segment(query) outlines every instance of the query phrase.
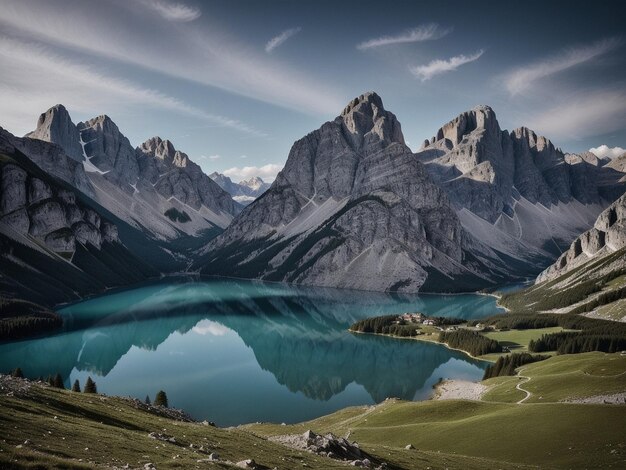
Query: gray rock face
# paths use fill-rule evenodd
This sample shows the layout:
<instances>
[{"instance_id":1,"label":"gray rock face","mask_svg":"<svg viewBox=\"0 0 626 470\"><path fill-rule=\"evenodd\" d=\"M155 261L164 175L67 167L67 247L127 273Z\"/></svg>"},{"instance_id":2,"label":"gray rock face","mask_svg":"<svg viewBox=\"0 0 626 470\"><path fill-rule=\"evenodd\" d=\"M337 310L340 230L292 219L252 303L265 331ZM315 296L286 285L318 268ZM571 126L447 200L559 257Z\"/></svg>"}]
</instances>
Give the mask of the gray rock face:
<instances>
[{"instance_id":1,"label":"gray rock face","mask_svg":"<svg viewBox=\"0 0 626 470\"><path fill-rule=\"evenodd\" d=\"M102 236L98 228L88 222L83 221L79 221L72 226L72 230L77 241L85 245L90 244L98 248L100 248L102 241Z\"/></svg>"},{"instance_id":2,"label":"gray rock face","mask_svg":"<svg viewBox=\"0 0 626 470\"><path fill-rule=\"evenodd\" d=\"M501 248L512 256L523 259L526 253L548 256L568 244L582 231L588 228L602 208L624 192L626 186L618 180L624 176L613 169L605 168L594 154L566 155L546 138L535 134L532 130L522 127L510 132L501 130L494 111L487 106L480 106L462 114L442 127L432 139L426 141L416 157L425 164L429 173L446 192L456 210L460 214L464 227L479 238L487 231L492 232L494 239L505 240L508 246Z\"/></svg>"},{"instance_id":3,"label":"gray rock face","mask_svg":"<svg viewBox=\"0 0 626 470\"><path fill-rule=\"evenodd\" d=\"M102 115L88 121L79 123L77 127L83 142L85 143L85 152L91 163L101 170L106 172L106 178L128 192L133 192L131 185L136 184L139 173L139 167L136 160L134 149L127 138L122 134L116 124L107 115Z\"/></svg>"},{"instance_id":4,"label":"gray rock face","mask_svg":"<svg viewBox=\"0 0 626 470\"><path fill-rule=\"evenodd\" d=\"M175 198L179 201L197 210L204 206L216 213L236 214L240 209L239 205L230 198L228 194L203 172L199 166L190 160L186 154L175 149L172 143L159 137L153 137L137 148L137 160L139 165L141 178L153 185L156 191L166 198Z\"/></svg>"},{"instance_id":5,"label":"gray rock face","mask_svg":"<svg viewBox=\"0 0 626 470\"><path fill-rule=\"evenodd\" d=\"M81 163L84 159L81 146L79 142L80 138L78 130L72 121L69 114L63 105L58 104L40 115L37 124L36 130L26 135L26 137L56 143L64 149L67 155Z\"/></svg>"},{"instance_id":6,"label":"gray rock face","mask_svg":"<svg viewBox=\"0 0 626 470\"><path fill-rule=\"evenodd\" d=\"M29 233L36 238L44 238L49 233L63 228L67 228L67 224L64 211L59 202L47 200L30 207L28 210L31 223Z\"/></svg>"},{"instance_id":7,"label":"gray rock face","mask_svg":"<svg viewBox=\"0 0 626 470\"><path fill-rule=\"evenodd\" d=\"M109 222L102 222L98 213L77 203L76 196L73 192L50 183L55 180L44 180L31 175L21 167L11 162L0 167L0 225L11 229L11 233L38 239L44 243L46 247L55 252L73 252L76 247L76 242L93 245L99 248L103 240L119 243L117 227Z\"/></svg>"},{"instance_id":8,"label":"gray rock face","mask_svg":"<svg viewBox=\"0 0 626 470\"><path fill-rule=\"evenodd\" d=\"M37 129L28 135L42 140L24 139L16 144L41 167L46 171L65 180L91 197L130 225L146 231L159 239L173 239L185 234L196 235L215 226L225 227L242 208L234 201L202 172L199 166L189 160L186 154L176 150L171 143L157 137L149 140L136 149L130 143L117 126L108 116L102 115L74 126L65 108L57 106L47 111L39 121ZM187 211L191 216L191 221L183 225L165 216L165 212L173 207L181 210L180 204L186 204L198 213ZM75 154L79 150L82 164L68 165L65 153ZM44 140L58 144L52 146ZM65 132L57 131L62 126Z\"/></svg>"},{"instance_id":9,"label":"gray rock face","mask_svg":"<svg viewBox=\"0 0 626 470\"><path fill-rule=\"evenodd\" d=\"M206 248L204 271L220 270L236 276L253 277L314 285L379 290L396 290L417 291L423 286L431 272L456 273L477 278L469 264L464 264L465 237L461 225L444 192L434 184L422 165L404 143L400 125L393 114L385 110L379 95L368 93L353 100L337 118L296 142L292 148L285 166L264 196L247 207L219 237Z\"/></svg>"},{"instance_id":10,"label":"gray rock face","mask_svg":"<svg viewBox=\"0 0 626 470\"><path fill-rule=\"evenodd\" d=\"M4 215L16 210L26 207L27 203L27 173L21 168L12 164L7 164L2 170L1 186L2 190L2 198L0 204L0 209Z\"/></svg>"},{"instance_id":11,"label":"gray rock face","mask_svg":"<svg viewBox=\"0 0 626 470\"><path fill-rule=\"evenodd\" d=\"M623 195L600 214L595 222L594 227L580 235L562 255L549 267L537 277L536 283L554 279L591 260L614 252L626 247L626 195Z\"/></svg>"},{"instance_id":12,"label":"gray rock face","mask_svg":"<svg viewBox=\"0 0 626 470\"><path fill-rule=\"evenodd\" d=\"M31 178L29 182L29 204L34 204L38 202L52 197L52 192L49 186L44 182L37 178Z\"/></svg>"},{"instance_id":13,"label":"gray rock face","mask_svg":"<svg viewBox=\"0 0 626 470\"><path fill-rule=\"evenodd\" d=\"M65 150L56 144L33 138L17 138L5 130L0 127L0 149L10 154L17 149L23 153L38 166L47 173L57 177L68 183L82 192L89 196L94 196L94 189L85 172L82 164L67 156Z\"/></svg>"}]
</instances>

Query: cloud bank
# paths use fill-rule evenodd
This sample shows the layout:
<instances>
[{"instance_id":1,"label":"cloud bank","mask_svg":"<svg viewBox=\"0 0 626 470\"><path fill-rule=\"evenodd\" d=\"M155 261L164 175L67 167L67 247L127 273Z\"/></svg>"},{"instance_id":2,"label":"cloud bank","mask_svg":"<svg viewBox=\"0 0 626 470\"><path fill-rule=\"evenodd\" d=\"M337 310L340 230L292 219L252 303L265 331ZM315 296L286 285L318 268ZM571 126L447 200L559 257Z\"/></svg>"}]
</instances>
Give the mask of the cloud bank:
<instances>
[{"instance_id":1,"label":"cloud bank","mask_svg":"<svg viewBox=\"0 0 626 470\"><path fill-rule=\"evenodd\" d=\"M617 146L612 148L605 145L601 145L594 148L590 148L589 151L594 154L600 158L610 158L612 159L620 156L626 153L626 149Z\"/></svg>"},{"instance_id":2,"label":"cloud bank","mask_svg":"<svg viewBox=\"0 0 626 470\"><path fill-rule=\"evenodd\" d=\"M269 164L259 167L255 166L237 167L230 168L224 171L223 174L229 177L236 182L256 176L260 177L267 182L273 181L278 173L283 169L283 165L273 164Z\"/></svg>"}]
</instances>

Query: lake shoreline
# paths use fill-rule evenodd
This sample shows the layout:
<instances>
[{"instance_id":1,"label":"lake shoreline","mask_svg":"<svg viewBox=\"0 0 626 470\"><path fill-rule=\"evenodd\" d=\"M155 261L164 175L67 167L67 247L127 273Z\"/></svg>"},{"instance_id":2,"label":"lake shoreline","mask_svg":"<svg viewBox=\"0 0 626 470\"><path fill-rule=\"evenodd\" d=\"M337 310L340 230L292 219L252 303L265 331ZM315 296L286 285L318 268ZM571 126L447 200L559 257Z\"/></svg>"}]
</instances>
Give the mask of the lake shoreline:
<instances>
[{"instance_id":1,"label":"lake shoreline","mask_svg":"<svg viewBox=\"0 0 626 470\"><path fill-rule=\"evenodd\" d=\"M426 335L413 336L409 337L405 337L389 334L366 332L362 332L350 329L347 330L351 333L387 337L395 339L404 340L415 340L420 341L426 343L437 344L445 347L450 350L462 352L463 353L472 359L485 362L491 363L495 363L495 361L475 356L468 352L462 349L456 348L450 346L446 343L435 340L431 340L419 337Z\"/></svg>"}]
</instances>

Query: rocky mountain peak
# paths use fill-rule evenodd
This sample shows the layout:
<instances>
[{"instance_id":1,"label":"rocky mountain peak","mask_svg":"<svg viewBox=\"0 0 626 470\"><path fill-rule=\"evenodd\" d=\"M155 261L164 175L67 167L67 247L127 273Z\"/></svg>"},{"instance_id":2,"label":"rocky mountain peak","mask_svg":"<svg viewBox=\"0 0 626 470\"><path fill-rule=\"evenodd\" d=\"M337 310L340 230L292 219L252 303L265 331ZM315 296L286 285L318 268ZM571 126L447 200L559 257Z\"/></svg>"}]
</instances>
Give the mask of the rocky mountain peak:
<instances>
[{"instance_id":1,"label":"rocky mountain peak","mask_svg":"<svg viewBox=\"0 0 626 470\"><path fill-rule=\"evenodd\" d=\"M264 185L266 184L263 180L263 179L257 176L255 176L247 180L241 180L240 184L248 187L254 190L258 189Z\"/></svg>"},{"instance_id":2,"label":"rocky mountain peak","mask_svg":"<svg viewBox=\"0 0 626 470\"><path fill-rule=\"evenodd\" d=\"M385 146L393 142L404 144L404 139L400 125L394 114L385 110L380 96L374 92L368 92L350 101L335 122L341 123L349 136L355 149L379 143Z\"/></svg>"},{"instance_id":3,"label":"rocky mountain peak","mask_svg":"<svg viewBox=\"0 0 626 470\"><path fill-rule=\"evenodd\" d=\"M440 141L449 149L456 147L463 139L467 135L475 131L482 133L487 133L491 137L499 139L501 131L495 113L492 108L487 105L478 105L470 110L462 113L452 120L447 123L438 130L436 135L429 141L424 142L425 147Z\"/></svg>"},{"instance_id":4,"label":"rocky mountain peak","mask_svg":"<svg viewBox=\"0 0 626 470\"><path fill-rule=\"evenodd\" d=\"M30 138L52 142L59 144L66 152L68 156L77 161L81 161L84 159L79 141L80 140L78 130L76 126L72 121L67 109L61 104L57 104L40 115L38 120L36 129L25 136Z\"/></svg>"},{"instance_id":5,"label":"rocky mountain peak","mask_svg":"<svg viewBox=\"0 0 626 470\"><path fill-rule=\"evenodd\" d=\"M172 142L166 139L164 140L158 136L156 136L149 139L142 144L138 148L139 151L157 158L168 165L173 165L182 168L186 167L189 163L188 156L184 153L176 150Z\"/></svg>"},{"instance_id":6,"label":"rocky mountain peak","mask_svg":"<svg viewBox=\"0 0 626 470\"><path fill-rule=\"evenodd\" d=\"M85 128L91 128L95 130L116 135L120 135L120 130L113 120L106 114L102 114L87 121L79 123L79 130L83 130Z\"/></svg>"}]
</instances>

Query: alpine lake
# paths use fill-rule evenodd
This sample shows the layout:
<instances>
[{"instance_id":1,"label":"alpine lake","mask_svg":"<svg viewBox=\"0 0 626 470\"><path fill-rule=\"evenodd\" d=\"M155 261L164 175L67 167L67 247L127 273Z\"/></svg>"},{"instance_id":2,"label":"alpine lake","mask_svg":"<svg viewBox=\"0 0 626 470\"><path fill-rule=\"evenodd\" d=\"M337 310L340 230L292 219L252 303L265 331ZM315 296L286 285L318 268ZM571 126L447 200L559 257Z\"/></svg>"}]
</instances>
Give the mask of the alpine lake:
<instances>
[{"instance_id":1,"label":"alpine lake","mask_svg":"<svg viewBox=\"0 0 626 470\"><path fill-rule=\"evenodd\" d=\"M67 389L78 379L82 387L89 376L96 382L99 393L153 399L157 391L166 390L170 406L183 409L196 419L214 421L220 427L262 421L293 423L308 420L348 406L375 404L391 396L407 400L426 400L432 395L434 385L441 379L480 380L488 364L441 345L412 340L350 333L348 327L357 320L368 317L409 312L421 312L434 316L476 319L502 312L493 296L477 294L441 295L428 294L414 295L299 287L261 282L204 278L173 277L127 289L111 291L58 309L64 320L63 329L47 337L0 344L0 371L7 372L19 366L29 379L60 373Z\"/></svg>"}]
</instances>

